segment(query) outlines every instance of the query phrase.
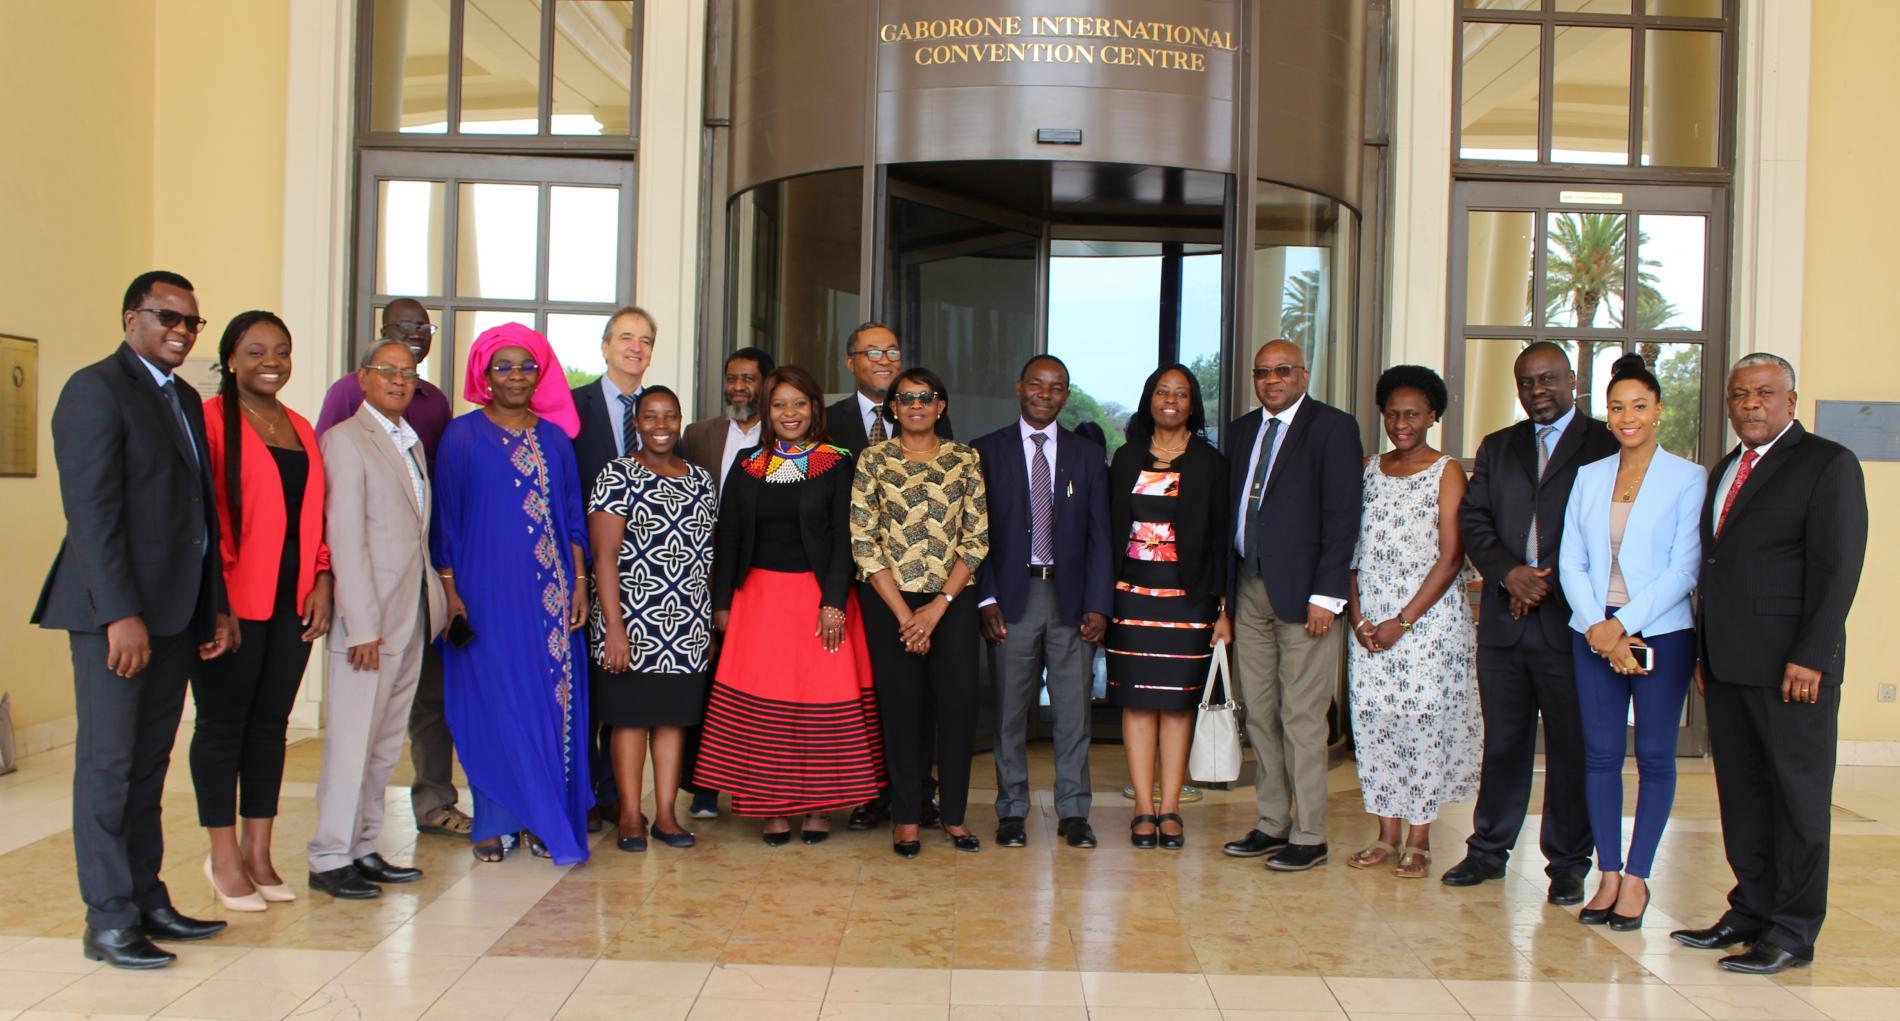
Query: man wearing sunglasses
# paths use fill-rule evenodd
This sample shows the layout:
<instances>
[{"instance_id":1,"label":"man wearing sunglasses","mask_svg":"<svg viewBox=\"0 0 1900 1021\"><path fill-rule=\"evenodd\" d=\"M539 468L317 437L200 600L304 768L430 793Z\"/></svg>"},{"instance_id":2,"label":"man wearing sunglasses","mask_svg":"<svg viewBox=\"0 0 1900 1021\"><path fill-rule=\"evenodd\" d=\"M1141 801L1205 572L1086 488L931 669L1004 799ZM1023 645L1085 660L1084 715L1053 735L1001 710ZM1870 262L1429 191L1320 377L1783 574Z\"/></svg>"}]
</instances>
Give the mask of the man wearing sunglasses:
<instances>
[{"instance_id":1,"label":"man wearing sunglasses","mask_svg":"<svg viewBox=\"0 0 1900 1021\"><path fill-rule=\"evenodd\" d=\"M473 820L456 806L460 796L453 783L453 742L444 716L443 667L433 643L426 643L409 725L410 752L415 774L411 792L412 810L421 833L466 838ZM449 395L423 377L417 380L414 395L402 417L419 436L426 467L432 468L437 444L453 413ZM400 341L412 350L418 368L429 355L437 329L423 305L412 299L400 297L384 308L379 339ZM336 425L352 419L365 401L359 373L351 372L337 379L327 392L315 430L319 437Z\"/></svg>"},{"instance_id":2,"label":"man wearing sunglasses","mask_svg":"<svg viewBox=\"0 0 1900 1021\"><path fill-rule=\"evenodd\" d=\"M238 643L225 591L204 417L198 393L176 376L204 326L190 282L175 273L153 270L134 279L122 303L123 342L111 356L75 372L62 390L50 424L68 530L31 618L43 628L67 631L73 659L77 720L73 837L78 883L88 912L82 946L86 958L133 970L167 966L177 958L151 941L200 940L221 932L225 922L192 920L175 911L161 873L164 838L159 807L190 673L196 661L222 655Z\"/></svg>"}]
</instances>

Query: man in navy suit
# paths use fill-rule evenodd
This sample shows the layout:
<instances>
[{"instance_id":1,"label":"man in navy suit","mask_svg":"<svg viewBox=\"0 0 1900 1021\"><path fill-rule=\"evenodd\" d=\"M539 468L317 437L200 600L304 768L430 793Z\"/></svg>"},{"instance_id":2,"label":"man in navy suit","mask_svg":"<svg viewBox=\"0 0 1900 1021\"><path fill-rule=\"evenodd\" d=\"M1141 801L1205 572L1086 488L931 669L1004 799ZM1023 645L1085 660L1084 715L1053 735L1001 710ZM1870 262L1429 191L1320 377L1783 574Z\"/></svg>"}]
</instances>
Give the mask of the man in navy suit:
<instances>
[{"instance_id":1,"label":"man in navy suit","mask_svg":"<svg viewBox=\"0 0 1900 1021\"><path fill-rule=\"evenodd\" d=\"M1026 749L1028 722L1045 669L1054 723L1058 834L1076 849L1097 846L1088 818L1092 798L1088 762L1092 678L1090 645L1101 643L1113 602L1104 450L1055 424L1069 396L1069 375L1062 360L1044 353L1027 361L1016 384L1021 420L975 440L988 492L991 551L976 579L983 633L991 644L996 696L997 843L1005 847L1024 847L1029 800Z\"/></svg>"},{"instance_id":2,"label":"man in navy suit","mask_svg":"<svg viewBox=\"0 0 1900 1021\"><path fill-rule=\"evenodd\" d=\"M1326 863L1327 715L1338 674L1341 640L1331 633L1348 596L1349 568L1361 517L1363 453L1358 425L1350 415L1310 397L1303 350L1280 338L1260 347L1252 366L1253 387L1262 407L1234 421L1229 431L1228 456L1235 528L1231 541L1237 559L1227 603L1235 633L1235 682L1246 710L1247 733L1257 757L1257 827L1223 848L1234 857L1270 856L1266 866L1277 871L1300 871Z\"/></svg>"}]
</instances>

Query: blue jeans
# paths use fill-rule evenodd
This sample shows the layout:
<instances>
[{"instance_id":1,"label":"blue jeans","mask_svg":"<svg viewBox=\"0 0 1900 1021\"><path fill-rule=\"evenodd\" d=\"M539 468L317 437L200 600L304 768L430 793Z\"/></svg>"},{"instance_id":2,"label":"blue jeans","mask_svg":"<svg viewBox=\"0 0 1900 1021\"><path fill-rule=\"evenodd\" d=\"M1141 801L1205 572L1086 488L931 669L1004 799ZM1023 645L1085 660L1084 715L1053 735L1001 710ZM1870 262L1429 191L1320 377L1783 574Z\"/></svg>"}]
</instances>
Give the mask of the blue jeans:
<instances>
[{"instance_id":1,"label":"blue jeans","mask_svg":"<svg viewBox=\"0 0 1900 1021\"><path fill-rule=\"evenodd\" d=\"M1672 806L1676 783L1675 755L1679 723L1696 657L1693 628L1656 636L1640 636L1653 650L1655 668L1648 675L1620 675L1590 648L1583 635L1573 633L1573 656L1584 743L1586 802L1600 870L1648 878ZM1634 701L1634 743L1639 777L1637 803L1627 863L1621 853L1622 771L1626 748L1626 724Z\"/></svg>"}]
</instances>

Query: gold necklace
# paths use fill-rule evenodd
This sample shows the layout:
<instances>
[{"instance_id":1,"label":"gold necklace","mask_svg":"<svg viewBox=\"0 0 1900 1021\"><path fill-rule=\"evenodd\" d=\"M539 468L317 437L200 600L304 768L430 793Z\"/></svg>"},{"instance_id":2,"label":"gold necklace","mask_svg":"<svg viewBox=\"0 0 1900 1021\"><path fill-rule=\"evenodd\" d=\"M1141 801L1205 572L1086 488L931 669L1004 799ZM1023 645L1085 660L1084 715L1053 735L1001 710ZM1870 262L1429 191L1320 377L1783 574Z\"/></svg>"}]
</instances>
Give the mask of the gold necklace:
<instances>
[{"instance_id":1,"label":"gold necklace","mask_svg":"<svg viewBox=\"0 0 1900 1021\"><path fill-rule=\"evenodd\" d=\"M241 397L237 399L241 408L252 416L265 430L268 437L274 440L277 430L276 423L267 419L259 412L252 408Z\"/></svg>"},{"instance_id":2,"label":"gold necklace","mask_svg":"<svg viewBox=\"0 0 1900 1021\"><path fill-rule=\"evenodd\" d=\"M933 455L941 449L942 445L942 441L941 437L936 437L935 445L927 450L917 450L910 447L900 438L900 447L906 455L927 456Z\"/></svg>"}]
</instances>

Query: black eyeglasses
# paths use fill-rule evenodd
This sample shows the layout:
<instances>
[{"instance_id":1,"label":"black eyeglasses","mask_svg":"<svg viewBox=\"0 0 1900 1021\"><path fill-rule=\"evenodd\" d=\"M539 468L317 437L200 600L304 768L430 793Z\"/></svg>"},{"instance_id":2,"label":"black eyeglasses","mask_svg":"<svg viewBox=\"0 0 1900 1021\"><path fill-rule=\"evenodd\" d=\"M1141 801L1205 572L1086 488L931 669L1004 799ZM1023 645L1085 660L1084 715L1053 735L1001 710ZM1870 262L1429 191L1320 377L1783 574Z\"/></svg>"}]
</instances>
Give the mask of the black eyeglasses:
<instances>
[{"instance_id":1,"label":"black eyeglasses","mask_svg":"<svg viewBox=\"0 0 1900 1021\"><path fill-rule=\"evenodd\" d=\"M400 320L384 324L383 329L385 333L393 329L402 335L418 335L431 338L437 331L435 324L405 320Z\"/></svg>"},{"instance_id":2,"label":"black eyeglasses","mask_svg":"<svg viewBox=\"0 0 1900 1021\"><path fill-rule=\"evenodd\" d=\"M524 375L534 375L538 373L539 366L536 362L530 360L517 363L502 361L495 361L490 364L489 371L498 376L507 376L513 374L517 371Z\"/></svg>"},{"instance_id":3,"label":"black eyeglasses","mask_svg":"<svg viewBox=\"0 0 1900 1021\"><path fill-rule=\"evenodd\" d=\"M894 363L901 361L901 351L897 348L890 348L886 349L867 349L853 353L864 356L875 362L889 361Z\"/></svg>"},{"instance_id":4,"label":"black eyeglasses","mask_svg":"<svg viewBox=\"0 0 1900 1021\"><path fill-rule=\"evenodd\" d=\"M134 311L155 315L161 326L168 330L176 328L183 323L188 333L197 334L209 323L202 317L188 316L174 310L154 308L139 308Z\"/></svg>"},{"instance_id":5,"label":"black eyeglasses","mask_svg":"<svg viewBox=\"0 0 1900 1021\"><path fill-rule=\"evenodd\" d=\"M891 395L894 402L901 405L910 406L932 403L943 398L937 390L926 390L924 391L895 392Z\"/></svg>"},{"instance_id":6,"label":"black eyeglasses","mask_svg":"<svg viewBox=\"0 0 1900 1021\"><path fill-rule=\"evenodd\" d=\"M412 369L406 369L384 364L371 364L368 368L378 373L387 379L398 377L407 382L413 382L420 378L420 373Z\"/></svg>"},{"instance_id":7,"label":"black eyeglasses","mask_svg":"<svg viewBox=\"0 0 1900 1021\"><path fill-rule=\"evenodd\" d=\"M1257 366L1252 369L1253 378L1260 380L1277 377L1283 380L1291 379L1296 372L1304 370L1304 366L1289 364L1282 364L1270 366Z\"/></svg>"}]
</instances>

